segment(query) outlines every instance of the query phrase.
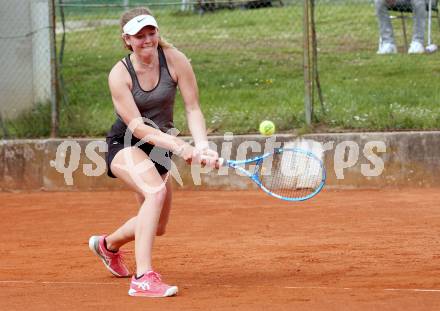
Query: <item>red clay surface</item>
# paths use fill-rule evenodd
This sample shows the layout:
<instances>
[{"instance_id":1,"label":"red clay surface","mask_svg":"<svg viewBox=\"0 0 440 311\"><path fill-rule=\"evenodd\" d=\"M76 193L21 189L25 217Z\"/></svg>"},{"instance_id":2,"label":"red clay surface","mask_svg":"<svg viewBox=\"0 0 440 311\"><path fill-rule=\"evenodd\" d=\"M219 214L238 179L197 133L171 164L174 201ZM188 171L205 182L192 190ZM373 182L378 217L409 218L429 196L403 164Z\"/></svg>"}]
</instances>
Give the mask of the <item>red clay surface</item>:
<instances>
[{"instance_id":1,"label":"red clay surface","mask_svg":"<svg viewBox=\"0 0 440 311\"><path fill-rule=\"evenodd\" d=\"M176 191L173 208L167 234L156 239L154 264L166 282L178 285L180 290L178 297L163 299L134 298L127 295L129 280L112 277L88 248L87 242L90 235L109 232L136 212L135 198L128 192L0 193L0 250L0 310L308 310L436 310L440 304L440 189L401 190L353 191L325 191L314 199L303 203L285 203L258 192ZM126 247L129 263L133 266L133 242Z\"/></svg>"}]
</instances>

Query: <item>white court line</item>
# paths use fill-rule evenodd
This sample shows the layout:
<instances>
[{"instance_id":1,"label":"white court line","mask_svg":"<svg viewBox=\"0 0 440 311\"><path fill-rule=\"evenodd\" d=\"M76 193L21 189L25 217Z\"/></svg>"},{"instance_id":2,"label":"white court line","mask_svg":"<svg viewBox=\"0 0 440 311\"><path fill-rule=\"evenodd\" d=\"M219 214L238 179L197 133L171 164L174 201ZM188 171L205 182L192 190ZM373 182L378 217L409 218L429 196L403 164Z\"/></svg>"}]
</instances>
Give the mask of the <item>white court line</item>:
<instances>
[{"instance_id":1,"label":"white court line","mask_svg":"<svg viewBox=\"0 0 440 311\"><path fill-rule=\"evenodd\" d=\"M431 289L409 288L372 288L360 287L356 288L342 287L320 287L318 286L314 287L288 286L287 285L286 289L309 289L330 290L345 290L349 291L360 290L370 290L387 291L391 291L412 292L440 292L440 289Z\"/></svg>"},{"instance_id":2,"label":"white court line","mask_svg":"<svg viewBox=\"0 0 440 311\"><path fill-rule=\"evenodd\" d=\"M440 289L395 289L392 288L388 289L383 289L386 291L406 291L423 292L440 292Z\"/></svg>"},{"instance_id":3,"label":"white court line","mask_svg":"<svg viewBox=\"0 0 440 311\"><path fill-rule=\"evenodd\" d=\"M355 288L345 287L337 287L315 286L284 286L283 289L295 289L302 290L306 289L327 290L343 290L347 291L366 290L386 291L407 292L439 292L440 294L440 289L406 288L373 288L359 287ZM92 282L70 281L51 281L13 280L0 280L0 284L37 284L60 285L122 285L126 285L125 283L111 282ZM200 286L207 287L205 286L216 287L226 287L233 288L233 285L219 285L205 284L201 285L189 284L185 284L184 287L195 287ZM244 287L253 288L265 288L270 286L249 285ZM238 286L236 287L243 287L242 285Z\"/></svg>"}]
</instances>

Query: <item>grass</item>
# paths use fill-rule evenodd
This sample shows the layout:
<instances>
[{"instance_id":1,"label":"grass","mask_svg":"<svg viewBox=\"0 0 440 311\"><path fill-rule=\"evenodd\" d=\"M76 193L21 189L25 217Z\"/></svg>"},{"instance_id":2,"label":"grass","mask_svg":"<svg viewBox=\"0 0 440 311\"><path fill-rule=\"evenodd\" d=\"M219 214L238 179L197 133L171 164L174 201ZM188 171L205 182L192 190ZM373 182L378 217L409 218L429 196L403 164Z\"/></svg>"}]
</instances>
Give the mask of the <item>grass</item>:
<instances>
[{"instance_id":1,"label":"grass","mask_svg":"<svg viewBox=\"0 0 440 311\"><path fill-rule=\"evenodd\" d=\"M198 79L202 109L205 115L209 132L219 134L230 131L235 134L255 133L261 120L269 119L275 122L279 131L288 132L304 127L302 49L302 5L254 10L225 10L200 16L192 13L178 13L177 9L155 10L163 35L190 58ZM434 129L440 129L440 93L437 81L440 77L440 54L414 56L403 53L390 56L376 56L378 31L373 7L370 3L357 1L351 5L328 2L318 3L316 18L319 44L319 69L325 101L326 112L321 110L318 103L315 108L315 126L311 131ZM68 32L63 67L66 103L61 106L61 136L104 136L115 118L107 84L107 75L112 66L127 53L120 45L117 26L105 26L92 31ZM19 137L46 137L49 108L39 108L32 113L6 124L11 135ZM82 16L105 19L114 18L119 14L114 8L108 11L94 8L92 12L66 12L66 20L77 20ZM188 134L182 101L178 95L175 108L175 125L183 134ZM394 23L397 43L402 43L400 24ZM438 37L438 29L434 27L434 42Z\"/></svg>"},{"instance_id":2,"label":"grass","mask_svg":"<svg viewBox=\"0 0 440 311\"><path fill-rule=\"evenodd\" d=\"M24 112L17 118L13 120L4 120L0 117L0 138L8 138L15 137L24 138L47 137L50 135L50 131L51 109L49 103L38 103L34 108Z\"/></svg>"}]
</instances>

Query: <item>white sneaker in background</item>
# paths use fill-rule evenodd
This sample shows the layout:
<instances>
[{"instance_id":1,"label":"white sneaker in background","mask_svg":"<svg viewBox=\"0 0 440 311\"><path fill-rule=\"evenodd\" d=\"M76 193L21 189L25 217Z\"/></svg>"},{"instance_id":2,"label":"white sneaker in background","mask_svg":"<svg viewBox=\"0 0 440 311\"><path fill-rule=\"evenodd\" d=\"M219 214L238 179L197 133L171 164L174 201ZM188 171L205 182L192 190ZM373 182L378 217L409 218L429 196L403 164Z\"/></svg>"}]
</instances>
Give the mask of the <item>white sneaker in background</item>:
<instances>
[{"instance_id":1,"label":"white sneaker in background","mask_svg":"<svg viewBox=\"0 0 440 311\"><path fill-rule=\"evenodd\" d=\"M393 54L397 53L397 48L395 44L393 43L381 43L377 52L377 54Z\"/></svg>"},{"instance_id":2,"label":"white sneaker in background","mask_svg":"<svg viewBox=\"0 0 440 311\"><path fill-rule=\"evenodd\" d=\"M418 41L412 41L410 46L408 50L408 54L421 54L425 52L425 51L424 47L422 43Z\"/></svg>"}]
</instances>

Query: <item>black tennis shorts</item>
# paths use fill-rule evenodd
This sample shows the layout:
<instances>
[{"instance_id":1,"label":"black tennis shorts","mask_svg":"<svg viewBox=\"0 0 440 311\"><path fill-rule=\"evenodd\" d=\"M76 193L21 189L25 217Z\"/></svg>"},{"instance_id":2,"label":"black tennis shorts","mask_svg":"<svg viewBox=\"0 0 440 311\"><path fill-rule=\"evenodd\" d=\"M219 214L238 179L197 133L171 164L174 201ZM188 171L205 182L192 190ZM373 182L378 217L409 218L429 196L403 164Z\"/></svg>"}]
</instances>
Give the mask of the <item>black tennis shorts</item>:
<instances>
[{"instance_id":1,"label":"black tennis shorts","mask_svg":"<svg viewBox=\"0 0 440 311\"><path fill-rule=\"evenodd\" d=\"M153 162L156 168L160 175L166 174L171 168L171 161L172 153L168 150L158 147L148 143L144 142L136 146L146 153ZM112 172L110 167L113 160L115 156L118 152L126 147L135 146L140 140L133 136L131 139L131 144L124 146L124 134L105 138L108 147L108 151L106 155L107 173L108 177L117 178Z\"/></svg>"}]
</instances>

